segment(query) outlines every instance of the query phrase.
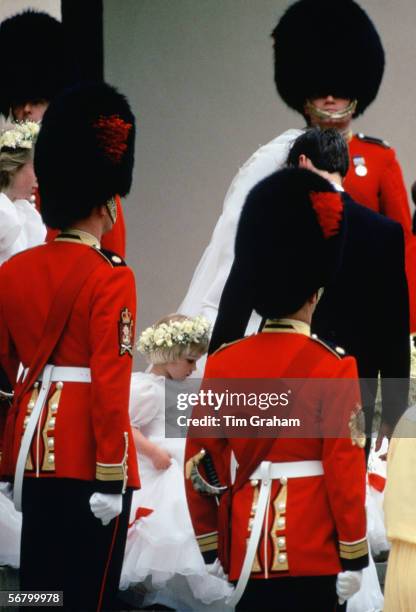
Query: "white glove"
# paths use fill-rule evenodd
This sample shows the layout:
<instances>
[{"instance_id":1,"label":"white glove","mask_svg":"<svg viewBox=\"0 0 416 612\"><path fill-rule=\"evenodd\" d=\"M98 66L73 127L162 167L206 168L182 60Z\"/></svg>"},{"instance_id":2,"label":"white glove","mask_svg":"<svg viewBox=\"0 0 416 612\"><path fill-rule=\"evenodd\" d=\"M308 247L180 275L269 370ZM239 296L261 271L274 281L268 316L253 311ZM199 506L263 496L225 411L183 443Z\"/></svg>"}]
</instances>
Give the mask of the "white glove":
<instances>
[{"instance_id":1,"label":"white glove","mask_svg":"<svg viewBox=\"0 0 416 612\"><path fill-rule=\"evenodd\" d=\"M362 570L357 571L347 571L341 572L337 575L336 584L336 590L338 598L339 604L342 605L350 598L356 593L360 590L362 582Z\"/></svg>"},{"instance_id":2,"label":"white glove","mask_svg":"<svg viewBox=\"0 0 416 612\"><path fill-rule=\"evenodd\" d=\"M206 568L209 574L222 579L224 580L228 580L228 575L226 575L219 559L217 558L214 563L208 564L206 564Z\"/></svg>"},{"instance_id":3,"label":"white glove","mask_svg":"<svg viewBox=\"0 0 416 612\"><path fill-rule=\"evenodd\" d=\"M110 521L121 513L122 509L122 494L105 494L96 492L92 495L89 501L91 510L95 517L101 520L104 526L108 525Z\"/></svg>"},{"instance_id":4,"label":"white glove","mask_svg":"<svg viewBox=\"0 0 416 612\"><path fill-rule=\"evenodd\" d=\"M0 482L0 493L4 494L8 499L12 500L13 498L13 488L10 482Z\"/></svg>"}]
</instances>

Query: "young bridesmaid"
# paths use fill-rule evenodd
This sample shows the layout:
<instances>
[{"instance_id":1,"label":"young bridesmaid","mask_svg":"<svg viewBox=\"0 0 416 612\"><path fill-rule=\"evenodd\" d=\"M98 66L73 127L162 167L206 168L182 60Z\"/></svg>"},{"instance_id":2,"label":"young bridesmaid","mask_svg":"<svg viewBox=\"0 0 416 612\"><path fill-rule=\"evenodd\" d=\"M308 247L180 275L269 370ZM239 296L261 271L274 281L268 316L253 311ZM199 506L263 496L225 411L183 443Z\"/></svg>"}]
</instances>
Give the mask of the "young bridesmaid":
<instances>
[{"instance_id":1,"label":"young bridesmaid","mask_svg":"<svg viewBox=\"0 0 416 612\"><path fill-rule=\"evenodd\" d=\"M208 349L210 325L204 317L191 317L175 314L163 318L142 333L138 343L138 350L144 355L151 366L146 373L139 372L133 373L130 400L130 415L140 466L141 490L134 492L131 515L131 525L128 535L120 588L125 589L131 584L144 583L146 590L145 605L159 603L182 609L203 609L214 601L215 610L221 609L217 606L230 594L231 588L223 577L213 574L216 568L206 566L197 544L188 511L184 485L183 466L185 438L169 438L165 436L165 381L183 381L195 370L197 361Z\"/></svg>"}]
</instances>

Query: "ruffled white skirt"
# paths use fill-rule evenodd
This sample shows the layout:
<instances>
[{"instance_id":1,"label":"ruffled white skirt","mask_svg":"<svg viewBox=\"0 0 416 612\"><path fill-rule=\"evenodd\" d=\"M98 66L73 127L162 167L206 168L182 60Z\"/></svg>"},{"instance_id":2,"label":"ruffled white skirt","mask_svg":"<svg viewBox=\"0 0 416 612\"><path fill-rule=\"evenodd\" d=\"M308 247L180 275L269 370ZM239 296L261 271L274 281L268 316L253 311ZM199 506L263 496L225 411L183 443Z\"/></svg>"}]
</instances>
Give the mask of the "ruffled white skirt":
<instances>
[{"instance_id":1,"label":"ruffled white skirt","mask_svg":"<svg viewBox=\"0 0 416 612\"><path fill-rule=\"evenodd\" d=\"M22 517L21 513L16 511L12 501L2 493L0 493L0 565L8 565L17 569L20 564L20 545Z\"/></svg>"},{"instance_id":2,"label":"ruffled white skirt","mask_svg":"<svg viewBox=\"0 0 416 612\"><path fill-rule=\"evenodd\" d=\"M158 439L152 438L152 441L165 448L172 456L171 466L166 470L156 470L146 457L140 459L140 475L143 488L133 494L131 522L135 519L137 508L144 508L154 510L151 514L140 518L129 528L126 545L120 588L125 589L133 584L146 582L146 587L152 591L147 598L146 603L153 603L157 601L168 605L174 601L178 606L179 600L186 599L188 604L192 606L192 599L208 604L224 599L231 593L231 586L220 577L209 574L197 544L188 510L184 485L183 462L184 439ZM155 597L154 591L162 591L159 597Z\"/></svg>"}]
</instances>

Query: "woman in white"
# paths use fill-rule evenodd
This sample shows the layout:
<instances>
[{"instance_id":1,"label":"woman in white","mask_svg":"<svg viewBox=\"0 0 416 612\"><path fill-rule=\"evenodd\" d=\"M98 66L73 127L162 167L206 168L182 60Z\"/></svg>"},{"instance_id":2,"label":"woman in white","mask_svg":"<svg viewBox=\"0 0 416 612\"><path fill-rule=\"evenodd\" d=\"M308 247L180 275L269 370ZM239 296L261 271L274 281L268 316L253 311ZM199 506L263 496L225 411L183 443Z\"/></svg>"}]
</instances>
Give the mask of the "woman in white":
<instances>
[{"instance_id":1,"label":"woman in white","mask_svg":"<svg viewBox=\"0 0 416 612\"><path fill-rule=\"evenodd\" d=\"M39 129L39 124L32 122L10 123L3 127L0 134L0 264L7 260L13 255L27 248L38 245L44 241L46 234L46 229L39 214L31 200L37 185L33 167L33 148Z\"/></svg>"},{"instance_id":2,"label":"woman in white","mask_svg":"<svg viewBox=\"0 0 416 612\"><path fill-rule=\"evenodd\" d=\"M210 324L202 317L191 318L176 314L165 317L143 332L138 343L138 348L146 357L151 366L148 373L133 372L130 399L130 416L136 446L138 453L141 489L134 492L131 513L131 525L128 533L120 588L125 589L131 584L144 583L146 590L145 606L157 603L184 610L202 610L211 604L216 611L221 609L224 600L233 590L220 575L212 575L218 567L207 569L196 541L188 510L184 485L183 466L185 438L170 438L165 436L165 385L167 381L174 385L183 381L195 370L196 362L208 349Z\"/></svg>"},{"instance_id":3,"label":"woman in white","mask_svg":"<svg viewBox=\"0 0 416 612\"><path fill-rule=\"evenodd\" d=\"M13 255L29 247L37 245L44 241L46 234L46 229L42 222L40 215L33 204L29 201L37 185L33 167L33 148L39 129L39 124L32 122L6 124L0 131L0 264ZM0 483L0 565L8 565L19 568L20 552L21 514L16 511L11 500L11 486L6 483Z\"/></svg>"}]
</instances>

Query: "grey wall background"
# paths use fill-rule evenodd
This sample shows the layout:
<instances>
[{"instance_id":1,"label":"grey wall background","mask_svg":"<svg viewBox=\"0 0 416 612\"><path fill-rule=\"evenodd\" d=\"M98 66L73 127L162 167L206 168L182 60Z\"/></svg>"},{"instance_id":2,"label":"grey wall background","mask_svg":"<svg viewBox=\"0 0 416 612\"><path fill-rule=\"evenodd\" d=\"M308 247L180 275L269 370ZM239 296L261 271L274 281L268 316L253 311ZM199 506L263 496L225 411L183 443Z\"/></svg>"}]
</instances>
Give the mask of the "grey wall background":
<instances>
[{"instance_id":1,"label":"grey wall background","mask_svg":"<svg viewBox=\"0 0 416 612\"><path fill-rule=\"evenodd\" d=\"M128 228L128 260L136 273L139 297L138 328L142 329L164 314L175 311L184 296L199 258L207 244L222 207L224 195L237 169L258 147L289 127L300 127L304 124L297 114L287 109L276 95L273 82L271 30L291 0L104 0L105 79L119 87L128 96L137 115L138 132L134 186L126 204ZM416 149L416 42L414 32L416 6L413 0L361 0L361 4L376 23L386 49L387 65L379 96L363 117L355 122L355 130L387 139L396 149L408 187L416 177L415 153ZM309 61L319 61L312 52Z\"/></svg>"}]
</instances>

